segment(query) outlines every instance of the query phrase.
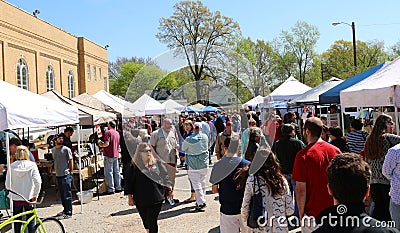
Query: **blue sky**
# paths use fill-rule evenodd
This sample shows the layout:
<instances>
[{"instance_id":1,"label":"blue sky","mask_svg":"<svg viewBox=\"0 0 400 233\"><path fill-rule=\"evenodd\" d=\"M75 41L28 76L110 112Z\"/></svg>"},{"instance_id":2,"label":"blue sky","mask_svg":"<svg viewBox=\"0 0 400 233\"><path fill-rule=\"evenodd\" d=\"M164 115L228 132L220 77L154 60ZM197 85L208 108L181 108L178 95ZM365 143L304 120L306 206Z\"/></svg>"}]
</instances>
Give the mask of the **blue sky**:
<instances>
[{"instance_id":1,"label":"blue sky","mask_svg":"<svg viewBox=\"0 0 400 233\"><path fill-rule=\"evenodd\" d=\"M346 0L324 1L319 0L287 1L253 0L246 1L226 0L203 0L204 5L208 6L211 11L219 10L224 15L232 18L239 23L243 36L269 41L278 36L282 30L289 30L297 21L301 20L318 27L321 35L316 50L320 53L328 49L333 42L340 39L351 41L352 37L351 27L344 25L332 26L331 22L355 22L357 40L367 41L372 40L384 41L387 48L400 40L400 15L398 11L400 7L400 1L396 0L378 1L356 1ZM43 0L6 0L10 3L30 13L37 9L41 11L38 17L77 36L83 36L100 45L109 45L108 52L109 60L113 61L118 57L149 57L153 58L169 50L163 45L154 36L158 32L159 18L168 17L173 14L173 5L178 1L160 0L113 0L73 0L65 1Z\"/></svg>"}]
</instances>

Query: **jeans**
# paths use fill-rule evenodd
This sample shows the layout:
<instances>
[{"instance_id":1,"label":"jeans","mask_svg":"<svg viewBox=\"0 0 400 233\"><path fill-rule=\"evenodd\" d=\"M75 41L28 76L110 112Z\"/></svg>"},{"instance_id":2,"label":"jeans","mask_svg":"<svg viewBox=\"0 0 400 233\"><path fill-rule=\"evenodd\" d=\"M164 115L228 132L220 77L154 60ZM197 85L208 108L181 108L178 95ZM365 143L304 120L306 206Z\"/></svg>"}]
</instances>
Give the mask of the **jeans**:
<instances>
[{"instance_id":1,"label":"jeans","mask_svg":"<svg viewBox=\"0 0 400 233\"><path fill-rule=\"evenodd\" d=\"M393 221L395 222L396 228L400 230L400 205L394 203L392 199L390 202L390 209L389 207L391 215Z\"/></svg>"},{"instance_id":2,"label":"jeans","mask_svg":"<svg viewBox=\"0 0 400 233\"><path fill-rule=\"evenodd\" d=\"M389 193L390 189L390 185L378 184L371 184L370 186L370 190L371 196L375 204L371 218L372 217L380 221L391 221L390 213L389 210L390 200Z\"/></svg>"},{"instance_id":3,"label":"jeans","mask_svg":"<svg viewBox=\"0 0 400 233\"><path fill-rule=\"evenodd\" d=\"M104 173L105 179L107 183L107 191L110 192L118 191L122 190L119 169L119 165L118 158L116 158L104 157Z\"/></svg>"},{"instance_id":4,"label":"jeans","mask_svg":"<svg viewBox=\"0 0 400 233\"><path fill-rule=\"evenodd\" d=\"M295 207L294 216L299 217L299 213L298 206L296 200L296 181L292 179L292 174L284 174L284 176L288 182L291 192L293 199L294 197L295 203Z\"/></svg>"},{"instance_id":5,"label":"jeans","mask_svg":"<svg viewBox=\"0 0 400 233\"><path fill-rule=\"evenodd\" d=\"M63 213L67 215L72 215L72 192L71 188L72 182L72 175L68 174L70 175L56 177L56 179L58 190L62 204L63 208L64 208Z\"/></svg>"},{"instance_id":6,"label":"jeans","mask_svg":"<svg viewBox=\"0 0 400 233\"><path fill-rule=\"evenodd\" d=\"M13 208L13 215L16 215L23 212L28 211L34 209L29 204L23 205L15 205L14 203ZM27 230L29 230L24 232L34 233L35 219L33 219L28 225ZM22 223L19 223L15 222L14 225L14 232L16 233L20 233L21 229ZM16 219L21 220L23 219L21 218L26 218L25 220L29 219L32 215L31 213L30 215L26 215L22 217Z\"/></svg>"}]
</instances>

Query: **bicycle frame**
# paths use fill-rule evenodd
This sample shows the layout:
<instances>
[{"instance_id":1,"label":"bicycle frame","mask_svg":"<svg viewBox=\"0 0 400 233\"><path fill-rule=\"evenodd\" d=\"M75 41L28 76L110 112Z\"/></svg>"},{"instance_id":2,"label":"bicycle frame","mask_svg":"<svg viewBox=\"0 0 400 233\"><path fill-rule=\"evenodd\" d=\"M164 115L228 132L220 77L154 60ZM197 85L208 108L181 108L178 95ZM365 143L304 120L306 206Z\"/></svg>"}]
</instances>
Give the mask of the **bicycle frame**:
<instances>
[{"instance_id":1,"label":"bicycle frame","mask_svg":"<svg viewBox=\"0 0 400 233\"><path fill-rule=\"evenodd\" d=\"M43 231L46 232L42 224L42 222L38 215L37 214L36 208L31 209L33 210L26 211L13 216L6 220L0 224L0 229L2 229L6 226L13 223L18 223L18 222L23 224L21 230L23 233L28 226L28 225L31 221L35 220L38 222L35 224L40 224L40 227L41 225ZM17 218L31 214L33 215L28 219L24 221L25 220L18 220Z\"/></svg>"}]
</instances>

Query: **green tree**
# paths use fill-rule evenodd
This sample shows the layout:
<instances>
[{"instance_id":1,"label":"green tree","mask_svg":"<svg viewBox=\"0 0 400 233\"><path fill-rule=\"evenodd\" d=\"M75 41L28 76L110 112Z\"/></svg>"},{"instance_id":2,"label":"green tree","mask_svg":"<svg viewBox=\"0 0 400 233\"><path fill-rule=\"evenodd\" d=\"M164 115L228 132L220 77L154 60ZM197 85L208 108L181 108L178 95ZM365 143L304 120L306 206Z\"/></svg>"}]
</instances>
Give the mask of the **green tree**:
<instances>
[{"instance_id":1,"label":"green tree","mask_svg":"<svg viewBox=\"0 0 400 233\"><path fill-rule=\"evenodd\" d=\"M388 51L389 56L389 60L392 60L398 57L399 55L400 57L400 41L396 43L389 48L389 53Z\"/></svg>"},{"instance_id":2,"label":"green tree","mask_svg":"<svg viewBox=\"0 0 400 233\"><path fill-rule=\"evenodd\" d=\"M217 46L226 46L232 39L232 37L240 32L239 25L230 18L221 15L220 11L212 12L199 0L197 1L186 1L178 2L174 7L175 10L172 16L160 19L159 32L156 36L161 42L166 44L171 49L177 49L177 54L183 55L186 59L190 69L196 82L196 94L198 99L201 99L199 81L204 78L204 72L207 67L212 66L211 60L218 56Z\"/></svg>"},{"instance_id":3,"label":"green tree","mask_svg":"<svg viewBox=\"0 0 400 233\"><path fill-rule=\"evenodd\" d=\"M281 61L287 61L287 58L294 59L296 66L296 75L301 82L305 83L310 70L312 66L313 60L316 55L315 51L315 47L318 41L320 34L316 26L311 25L306 22L299 21L291 29L291 31L287 31L285 30L280 34L279 39L280 43L279 44L281 57L282 57ZM282 64L290 66L286 69L290 71L291 64Z\"/></svg>"},{"instance_id":4,"label":"green tree","mask_svg":"<svg viewBox=\"0 0 400 233\"><path fill-rule=\"evenodd\" d=\"M114 75L112 79L110 79L110 92L111 94L119 96L124 97L128 89L128 88L136 74L146 65L142 64L137 64L133 62L127 62L127 63L120 65L119 69L114 71Z\"/></svg>"},{"instance_id":5,"label":"green tree","mask_svg":"<svg viewBox=\"0 0 400 233\"><path fill-rule=\"evenodd\" d=\"M131 82L126 94L126 99L133 102L145 93L146 90L151 90L155 89L156 85L158 84L158 80L160 80L164 77L165 73L161 69L156 66L143 66L143 67L134 77Z\"/></svg>"},{"instance_id":6,"label":"green tree","mask_svg":"<svg viewBox=\"0 0 400 233\"><path fill-rule=\"evenodd\" d=\"M358 73L360 73L379 64L387 60L388 55L384 50L384 43L377 41L372 41L368 42L358 41L356 42L357 48L357 71L354 70L353 51L353 47L352 42L341 40L337 40L332 44L328 50L321 55L322 65L322 71L325 80L332 77L336 77L342 79L346 79L351 77Z\"/></svg>"},{"instance_id":7,"label":"green tree","mask_svg":"<svg viewBox=\"0 0 400 233\"><path fill-rule=\"evenodd\" d=\"M235 50L239 59L246 60L241 62L242 66L241 70L244 70L248 77L245 79L249 79L250 86L249 87L253 92L255 96L260 95L266 95L267 91L265 89L273 83L272 74L273 68L274 54L270 43L262 40L253 41L249 38L240 38L236 43Z\"/></svg>"}]
</instances>

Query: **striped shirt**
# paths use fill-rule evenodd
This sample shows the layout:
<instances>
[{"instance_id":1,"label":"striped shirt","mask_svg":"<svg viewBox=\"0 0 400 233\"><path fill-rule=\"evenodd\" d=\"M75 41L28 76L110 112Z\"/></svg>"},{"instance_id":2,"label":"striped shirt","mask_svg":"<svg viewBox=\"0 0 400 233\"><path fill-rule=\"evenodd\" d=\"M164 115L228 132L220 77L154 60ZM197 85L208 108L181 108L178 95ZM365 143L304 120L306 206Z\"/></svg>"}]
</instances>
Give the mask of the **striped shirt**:
<instances>
[{"instance_id":1,"label":"striped shirt","mask_svg":"<svg viewBox=\"0 0 400 233\"><path fill-rule=\"evenodd\" d=\"M360 152L364 147L365 142L368 135L368 133L366 132L358 131L355 131L348 133L346 136L349 149L351 153L360 154Z\"/></svg>"},{"instance_id":2,"label":"striped shirt","mask_svg":"<svg viewBox=\"0 0 400 233\"><path fill-rule=\"evenodd\" d=\"M400 144L397 145L388 150L388 152L385 157L384 163L382 167L382 172L390 181L390 186L391 184L390 191L391 199L395 204L400 205Z\"/></svg>"}]
</instances>

